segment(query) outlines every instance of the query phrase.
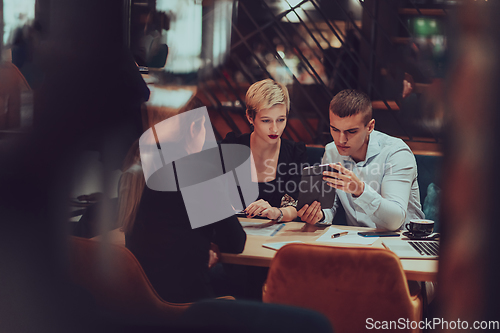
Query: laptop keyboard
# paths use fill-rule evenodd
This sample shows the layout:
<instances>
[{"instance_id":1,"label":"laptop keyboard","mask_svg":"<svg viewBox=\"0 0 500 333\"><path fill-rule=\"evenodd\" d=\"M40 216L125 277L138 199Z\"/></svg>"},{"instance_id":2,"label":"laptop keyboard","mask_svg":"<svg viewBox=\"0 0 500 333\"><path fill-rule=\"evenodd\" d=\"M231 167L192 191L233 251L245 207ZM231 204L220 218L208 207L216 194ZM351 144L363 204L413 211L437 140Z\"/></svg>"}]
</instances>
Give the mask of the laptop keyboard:
<instances>
[{"instance_id":1,"label":"laptop keyboard","mask_svg":"<svg viewBox=\"0 0 500 333\"><path fill-rule=\"evenodd\" d=\"M408 243L418 252L422 255L425 256L438 256L439 254L439 243L436 241L409 241Z\"/></svg>"}]
</instances>

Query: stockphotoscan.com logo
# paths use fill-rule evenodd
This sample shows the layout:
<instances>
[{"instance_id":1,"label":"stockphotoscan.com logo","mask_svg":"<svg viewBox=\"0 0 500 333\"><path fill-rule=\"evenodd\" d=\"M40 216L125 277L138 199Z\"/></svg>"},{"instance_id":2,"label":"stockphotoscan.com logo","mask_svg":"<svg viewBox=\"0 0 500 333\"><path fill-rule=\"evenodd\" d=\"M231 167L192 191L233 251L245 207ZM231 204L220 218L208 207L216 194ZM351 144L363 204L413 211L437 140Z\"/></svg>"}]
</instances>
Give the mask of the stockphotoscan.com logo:
<instances>
[{"instance_id":1,"label":"stockphotoscan.com logo","mask_svg":"<svg viewBox=\"0 0 500 333\"><path fill-rule=\"evenodd\" d=\"M158 191L180 191L186 208L190 223L193 229L217 222L234 214L234 210L242 210L249 204L258 198L258 185L251 180L252 168L251 155L249 147L237 144L217 144L209 118L206 107L201 107L193 110L178 114L160 122L148 129L139 140L140 155L146 184L150 189Z\"/></svg>"}]
</instances>

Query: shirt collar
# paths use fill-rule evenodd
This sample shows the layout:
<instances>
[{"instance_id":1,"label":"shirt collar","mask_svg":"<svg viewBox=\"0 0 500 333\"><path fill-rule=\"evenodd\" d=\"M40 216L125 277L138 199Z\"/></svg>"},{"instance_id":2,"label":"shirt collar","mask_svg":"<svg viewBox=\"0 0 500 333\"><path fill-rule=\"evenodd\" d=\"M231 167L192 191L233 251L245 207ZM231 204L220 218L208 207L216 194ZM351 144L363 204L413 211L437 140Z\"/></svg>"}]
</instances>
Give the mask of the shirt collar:
<instances>
[{"instance_id":1,"label":"shirt collar","mask_svg":"<svg viewBox=\"0 0 500 333\"><path fill-rule=\"evenodd\" d=\"M381 152L381 148L375 134L374 135L375 131L373 131L370 135L367 149L366 156L364 161L360 161L358 164L362 166L367 165L365 164L369 162L369 160L376 156ZM349 156L350 157L344 158L344 162L348 162L349 161L354 164L356 164L353 159Z\"/></svg>"},{"instance_id":2,"label":"shirt collar","mask_svg":"<svg viewBox=\"0 0 500 333\"><path fill-rule=\"evenodd\" d=\"M377 155L381 152L381 148L379 143L376 137L375 131L371 131L373 132L370 134L368 146L365 160L361 162L364 162L365 165L369 160Z\"/></svg>"}]
</instances>

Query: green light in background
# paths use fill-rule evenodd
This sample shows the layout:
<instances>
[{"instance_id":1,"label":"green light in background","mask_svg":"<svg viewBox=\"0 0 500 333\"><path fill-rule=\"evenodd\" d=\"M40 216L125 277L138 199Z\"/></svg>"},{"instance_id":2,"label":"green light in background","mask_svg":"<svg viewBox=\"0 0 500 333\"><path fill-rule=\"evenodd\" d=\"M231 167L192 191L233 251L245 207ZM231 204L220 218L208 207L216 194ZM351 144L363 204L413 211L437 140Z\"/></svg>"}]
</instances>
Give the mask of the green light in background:
<instances>
[{"instance_id":1,"label":"green light in background","mask_svg":"<svg viewBox=\"0 0 500 333\"><path fill-rule=\"evenodd\" d=\"M441 28L441 24L434 18L413 18L409 20L409 27L413 30L413 34L418 37L425 37L435 35L442 35L443 33Z\"/></svg>"}]
</instances>

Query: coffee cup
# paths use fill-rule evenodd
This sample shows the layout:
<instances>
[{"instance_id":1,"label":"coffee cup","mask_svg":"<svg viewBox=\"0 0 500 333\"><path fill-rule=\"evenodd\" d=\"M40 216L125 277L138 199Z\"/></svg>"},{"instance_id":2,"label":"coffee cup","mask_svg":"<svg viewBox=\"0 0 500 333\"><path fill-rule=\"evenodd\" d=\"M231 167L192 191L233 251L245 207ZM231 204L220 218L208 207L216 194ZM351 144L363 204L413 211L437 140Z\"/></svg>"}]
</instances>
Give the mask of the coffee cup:
<instances>
[{"instance_id":1,"label":"coffee cup","mask_svg":"<svg viewBox=\"0 0 500 333\"><path fill-rule=\"evenodd\" d=\"M406 229L411 233L416 236L425 236L429 235L433 232L434 226L434 221L430 220L422 219L412 219L414 220L410 220L410 223L406 225Z\"/></svg>"}]
</instances>

